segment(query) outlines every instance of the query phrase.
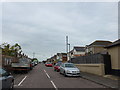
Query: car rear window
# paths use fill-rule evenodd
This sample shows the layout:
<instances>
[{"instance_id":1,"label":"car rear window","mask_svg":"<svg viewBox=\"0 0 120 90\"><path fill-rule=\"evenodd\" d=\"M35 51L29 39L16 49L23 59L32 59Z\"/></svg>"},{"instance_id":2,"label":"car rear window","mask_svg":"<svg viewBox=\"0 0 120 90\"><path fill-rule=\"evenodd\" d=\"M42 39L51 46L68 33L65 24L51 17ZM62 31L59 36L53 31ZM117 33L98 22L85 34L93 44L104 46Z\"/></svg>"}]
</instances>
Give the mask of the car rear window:
<instances>
[{"instance_id":1,"label":"car rear window","mask_svg":"<svg viewBox=\"0 0 120 90\"><path fill-rule=\"evenodd\" d=\"M49 62L45 63L48 64L52 64Z\"/></svg>"}]
</instances>

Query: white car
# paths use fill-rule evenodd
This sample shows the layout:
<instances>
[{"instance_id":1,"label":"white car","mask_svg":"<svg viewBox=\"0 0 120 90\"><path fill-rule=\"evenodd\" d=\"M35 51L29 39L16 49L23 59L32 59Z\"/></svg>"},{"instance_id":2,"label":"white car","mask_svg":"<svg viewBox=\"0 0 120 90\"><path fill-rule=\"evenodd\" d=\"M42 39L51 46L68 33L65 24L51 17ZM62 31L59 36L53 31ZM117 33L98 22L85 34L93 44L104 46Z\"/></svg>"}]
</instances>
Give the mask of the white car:
<instances>
[{"instance_id":1,"label":"white car","mask_svg":"<svg viewBox=\"0 0 120 90\"><path fill-rule=\"evenodd\" d=\"M60 74L64 74L64 76L80 76L80 70L72 63L62 63L60 67Z\"/></svg>"}]
</instances>

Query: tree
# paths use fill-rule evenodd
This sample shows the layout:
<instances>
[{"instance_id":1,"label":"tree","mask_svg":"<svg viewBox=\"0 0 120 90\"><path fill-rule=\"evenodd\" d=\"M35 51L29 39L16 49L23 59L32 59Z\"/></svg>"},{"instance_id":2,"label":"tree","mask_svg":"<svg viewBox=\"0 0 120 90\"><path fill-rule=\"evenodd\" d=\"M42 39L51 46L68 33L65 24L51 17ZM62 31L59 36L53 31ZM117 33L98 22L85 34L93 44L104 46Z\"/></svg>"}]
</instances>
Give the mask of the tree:
<instances>
[{"instance_id":1,"label":"tree","mask_svg":"<svg viewBox=\"0 0 120 90\"><path fill-rule=\"evenodd\" d=\"M1 46L2 50L2 54L5 55L9 55L10 53L10 44L6 43L3 43Z\"/></svg>"},{"instance_id":2,"label":"tree","mask_svg":"<svg viewBox=\"0 0 120 90\"><path fill-rule=\"evenodd\" d=\"M15 45L11 46L10 51L11 49L11 54L12 56L16 56L17 58L17 54L22 52L21 47L17 42Z\"/></svg>"},{"instance_id":3,"label":"tree","mask_svg":"<svg viewBox=\"0 0 120 90\"><path fill-rule=\"evenodd\" d=\"M32 61L33 63L33 61L37 61L38 63L38 59L37 58L33 58Z\"/></svg>"},{"instance_id":4,"label":"tree","mask_svg":"<svg viewBox=\"0 0 120 90\"><path fill-rule=\"evenodd\" d=\"M22 52L21 46L17 43L15 45L11 46L11 45L7 43L4 43L1 45L0 46L2 49L2 54L4 55L13 56L17 57L17 54Z\"/></svg>"}]
</instances>

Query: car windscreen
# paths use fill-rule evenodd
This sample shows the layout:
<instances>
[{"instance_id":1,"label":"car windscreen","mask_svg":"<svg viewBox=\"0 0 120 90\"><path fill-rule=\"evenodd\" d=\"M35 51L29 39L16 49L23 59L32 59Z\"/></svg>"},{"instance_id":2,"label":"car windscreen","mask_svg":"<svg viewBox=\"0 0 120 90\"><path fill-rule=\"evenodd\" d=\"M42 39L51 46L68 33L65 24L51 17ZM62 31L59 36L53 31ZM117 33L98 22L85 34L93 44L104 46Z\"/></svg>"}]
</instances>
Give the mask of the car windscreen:
<instances>
[{"instance_id":1,"label":"car windscreen","mask_svg":"<svg viewBox=\"0 0 120 90\"><path fill-rule=\"evenodd\" d=\"M70 68L75 68L74 64L65 64L65 67Z\"/></svg>"},{"instance_id":2,"label":"car windscreen","mask_svg":"<svg viewBox=\"0 0 120 90\"><path fill-rule=\"evenodd\" d=\"M52 64L49 62L45 63L48 64Z\"/></svg>"}]
</instances>

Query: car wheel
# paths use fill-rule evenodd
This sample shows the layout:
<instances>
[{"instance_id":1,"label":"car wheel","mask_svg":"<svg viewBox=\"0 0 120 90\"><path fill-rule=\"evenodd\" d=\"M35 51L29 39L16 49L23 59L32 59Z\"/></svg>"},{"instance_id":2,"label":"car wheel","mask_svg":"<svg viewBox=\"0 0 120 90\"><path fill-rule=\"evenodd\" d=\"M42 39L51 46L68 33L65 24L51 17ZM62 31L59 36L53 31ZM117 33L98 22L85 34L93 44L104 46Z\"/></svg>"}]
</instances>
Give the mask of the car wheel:
<instances>
[{"instance_id":1,"label":"car wheel","mask_svg":"<svg viewBox=\"0 0 120 90\"><path fill-rule=\"evenodd\" d=\"M53 70L56 71L56 69Z\"/></svg>"},{"instance_id":2,"label":"car wheel","mask_svg":"<svg viewBox=\"0 0 120 90\"><path fill-rule=\"evenodd\" d=\"M67 76L64 70L64 76L66 77Z\"/></svg>"},{"instance_id":3,"label":"car wheel","mask_svg":"<svg viewBox=\"0 0 120 90\"><path fill-rule=\"evenodd\" d=\"M63 74L61 72L60 70L60 74Z\"/></svg>"},{"instance_id":4,"label":"car wheel","mask_svg":"<svg viewBox=\"0 0 120 90\"><path fill-rule=\"evenodd\" d=\"M14 87L14 79L11 84L10 90L11 89L15 88Z\"/></svg>"}]
</instances>

